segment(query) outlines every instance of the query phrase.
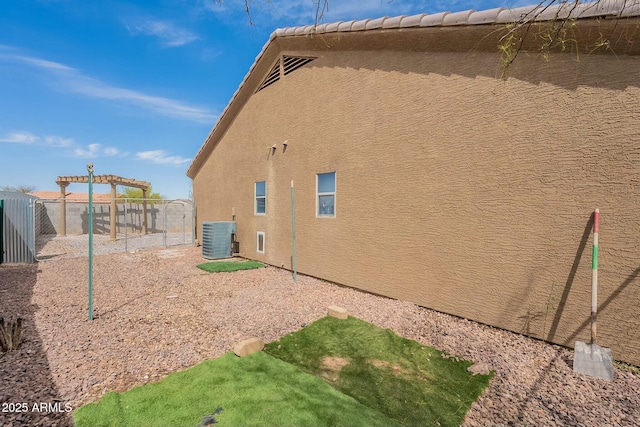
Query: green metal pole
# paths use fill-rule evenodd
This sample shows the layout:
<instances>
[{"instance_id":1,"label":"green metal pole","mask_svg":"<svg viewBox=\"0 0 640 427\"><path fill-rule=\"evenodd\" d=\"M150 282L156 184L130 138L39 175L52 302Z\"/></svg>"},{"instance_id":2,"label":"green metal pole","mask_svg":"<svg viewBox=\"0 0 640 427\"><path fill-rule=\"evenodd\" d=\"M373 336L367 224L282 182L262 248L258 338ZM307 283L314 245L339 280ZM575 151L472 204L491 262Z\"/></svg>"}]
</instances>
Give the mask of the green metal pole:
<instances>
[{"instance_id":1,"label":"green metal pole","mask_svg":"<svg viewBox=\"0 0 640 427\"><path fill-rule=\"evenodd\" d=\"M88 214L88 235L89 245L88 252L89 250L88 259L89 282L88 295L88 316L89 320L93 320L93 306L92 302L93 284L93 202L92 198L93 176L93 164L90 162L87 167L89 176L88 177L88 197L89 201Z\"/></svg>"},{"instance_id":2,"label":"green metal pole","mask_svg":"<svg viewBox=\"0 0 640 427\"><path fill-rule=\"evenodd\" d=\"M296 244L295 221L294 197L294 184L292 179L291 184L291 205L292 213L291 211L292 223L292 228L293 250L293 274L294 282L297 282L297 275L296 252Z\"/></svg>"},{"instance_id":3,"label":"green metal pole","mask_svg":"<svg viewBox=\"0 0 640 427\"><path fill-rule=\"evenodd\" d=\"M593 216L594 220L593 231L592 267L592 293L591 316L591 344L595 344L597 333L597 290L598 276L598 250L599 241L598 243L599 229L599 220L600 216L599 209L595 209Z\"/></svg>"}]
</instances>

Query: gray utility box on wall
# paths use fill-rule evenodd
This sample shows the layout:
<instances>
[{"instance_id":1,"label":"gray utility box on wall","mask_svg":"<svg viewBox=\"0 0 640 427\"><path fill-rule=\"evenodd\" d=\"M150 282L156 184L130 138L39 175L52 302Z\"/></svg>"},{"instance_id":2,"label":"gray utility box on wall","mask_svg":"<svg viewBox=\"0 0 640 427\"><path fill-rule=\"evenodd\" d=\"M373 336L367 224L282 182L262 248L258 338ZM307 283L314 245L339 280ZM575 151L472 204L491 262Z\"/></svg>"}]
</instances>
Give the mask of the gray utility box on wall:
<instances>
[{"instance_id":1,"label":"gray utility box on wall","mask_svg":"<svg viewBox=\"0 0 640 427\"><path fill-rule=\"evenodd\" d=\"M202 256L207 259L219 259L232 257L233 253L238 251L237 244L234 240L236 229L236 222L228 221L218 221L214 222L203 222L202 227Z\"/></svg>"}]
</instances>

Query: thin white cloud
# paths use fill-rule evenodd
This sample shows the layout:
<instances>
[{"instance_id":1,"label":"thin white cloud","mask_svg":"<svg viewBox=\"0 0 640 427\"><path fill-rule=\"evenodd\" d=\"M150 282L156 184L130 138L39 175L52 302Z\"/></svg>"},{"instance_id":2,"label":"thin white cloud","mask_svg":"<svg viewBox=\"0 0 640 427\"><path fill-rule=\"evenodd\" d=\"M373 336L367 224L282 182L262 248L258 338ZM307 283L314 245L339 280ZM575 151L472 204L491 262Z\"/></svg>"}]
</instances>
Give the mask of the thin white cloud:
<instances>
[{"instance_id":1,"label":"thin white cloud","mask_svg":"<svg viewBox=\"0 0 640 427\"><path fill-rule=\"evenodd\" d=\"M0 137L0 142L9 143L28 144L32 144L38 141L39 137L29 132L23 131L14 131Z\"/></svg>"},{"instance_id":2,"label":"thin white cloud","mask_svg":"<svg viewBox=\"0 0 640 427\"><path fill-rule=\"evenodd\" d=\"M0 51L0 62L5 61L17 62L37 68L46 72L48 82L58 90L79 94L93 98L114 101L144 109L160 116L202 123L210 124L215 121L216 115L205 107L190 105L178 100L146 94L135 90L114 86L86 75L75 69L59 63L23 55L9 54Z\"/></svg>"},{"instance_id":3,"label":"thin white cloud","mask_svg":"<svg viewBox=\"0 0 640 427\"><path fill-rule=\"evenodd\" d=\"M95 144L90 144L85 148L79 147L74 149L74 155L75 157L86 158L94 158L98 155L99 147L100 149L100 144L94 143Z\"/></svg>"},{"instance_id":4,"label":"thin white cloud","mask_svg":"<svg viewBox=\"0 0 640 427\"><path fill-rule=\"evenodd\" d=\"M4 55L5 57L19 61L39 68L63 71L68 71L70 72L75 71L70 67L66 66L62 64L37 58L20 55Z\"/></svg>"},{"instance_id":5,"label":"thin white cloud","mask_svg":"<svg viewBox=\"0 0 640 427\"><path fill-rule=\"evenodd\" d=\"M44 143L49 146L54 147L70 147L73 143L73 139L69 138L65 138L57 136L51 136L49 135L44 137Z\"/></svg>"},{"instance_id":6,"label":"thin white cloud","mask_svg":"<svg viewBox=\"0 0 640 427\"><path fill-rule=\"evenodd\" d=\"M103 151L104 155L109 156L115 156L124 154L117 148L113 147L105 147Z\"/></svg>"},{"instance_id":7,"label":"thin white cloud","mask_svg":"<svg viewBox=\"0 0 640 427\"><path fill-rule=\"evenodd\" d=\"M34 144L39 145L43 145L51 147L70 147L73 143L73 139L50 135L39 136L27 131L13 131L3 136L0 136L0 142L11 143L15 143L29 145Z\"/></svg>"},{"instance_id":8,"label":"thin white cloud","mask_svg":"<svg viewBox=\"0 0 640 427\"><path fill-rule=\"evenodd\" d=\"M73 149L73 157L84 158L111 157L115 156L124 157L128 156L129 152L124 152L117 148L112 146L102 147L102 145L98 143L93 143L83 147L77 147Z\"/></svg>"},{"instance_id":9,"label":"thin white cloud","mask_svg":"<svg viewBox=\"0 0 640 427\"><path fill-rule=\"evenodd\" d=\"M177 100L145 94L134 90L111 86L93 78L80 75L77 75L75 80L68 80L68 87L71 91L95 98L110 100L120 101L144 108L162 116L188 120L203 123L212 123L215 117L211 112L203 108L189 105Z\"/></svg>"},{"instance_id":10,"label":"thin white cloud","mask_svg":"<svg viewBox=\"0 0 640 427\"><path fill-rule=\"evenodd\" d=\"M125 157L129 155L129 151L122 151L118 148L113 146L107 146L103 148L101 144L97 143L90 144L86 146L80 146L75 143L73 138L69 138L52 135L48 135L40 136L27 131L13 131L4 135L0 135L0 143L12 143L32 146L37 147L65 148L72 156L82 158L109 157L117 156L120 157Z\"/></svg>"},{"instance_id":11,"label":"thin white cloud","mask_svg":"<svg viewBox=\"0 0 640 427\"><path fill-rule=\"evenodd\" d=\"M206 62L211 62L223 53L221 50L217 50L210 48L206 48L201 51L200 56L201 61Z\"/></svg>"},{"instance_id":12,"label":"thin white cloud","mask_svg":"<svg viewBox=\"0 0 640 427\"><path fill-rule=\"evenodd\" d=\"M139 152L135 155L139 160L148 161L157 164L161 164L182 165L191 161L191 159L178 156L173 156L169 155L165 150L153 150L149 151Z\"/></svg>"},{"instance_id":13,"label":"thin white cloud","mask_svg":"<svg viewBox=\"0 0 640 427\"><path fill-rule=\"evenodd\" d=\"M170 22L146 18L125 26L133 36L140 35L153 36L160 39L163 47L175 47L185 45L199 39L199 37L188 30L176 26Z\"/></svg>"}]
</instances>

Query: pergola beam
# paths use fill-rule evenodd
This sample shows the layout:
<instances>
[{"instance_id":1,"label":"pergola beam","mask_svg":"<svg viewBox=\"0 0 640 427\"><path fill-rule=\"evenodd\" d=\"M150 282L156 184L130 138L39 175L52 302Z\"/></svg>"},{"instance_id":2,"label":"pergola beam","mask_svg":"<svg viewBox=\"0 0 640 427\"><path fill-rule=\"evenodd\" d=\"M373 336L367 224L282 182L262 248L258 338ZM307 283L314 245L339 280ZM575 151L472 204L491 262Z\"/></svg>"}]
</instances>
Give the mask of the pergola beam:
<instances>
[{"instance_id":1,"label":"pergola beam","mask_svg":"<svg viewBox=\"0 0 640 427\"><path fill-rule=\"evenodd\" d=\"M117 209L116 200L116 186L119 185L142 189L143 197L143 201L142 205L143 209L143 234L147 234L147 214L146 195L152 185L148 182L112 175L93 175L93 183L98 184L107 184L111 185L110 231L110 240L116 241L116 213ZM71 183L89 183L89 175L85 176L58 176L56 182L60 187L61 194L60 203L60 235L66 235L66 210L65 189ZM92 227L93 223L88 225Z\"/></svg>"},{"instance_id":2,"label":"pergola beam","mask_svg":"<svg viewBox=\"0 0 640 427\"><path fill-rule=\"evenodd\" d=\"M150 182L136 180L113 175L94 175L94 184L106 184L119 185L143 189L144 190L148 190L151 186ZM88 183L88 176L58 176L56 182L59 185L67 185L70 183Z\"/></svg>"}]
</instances>

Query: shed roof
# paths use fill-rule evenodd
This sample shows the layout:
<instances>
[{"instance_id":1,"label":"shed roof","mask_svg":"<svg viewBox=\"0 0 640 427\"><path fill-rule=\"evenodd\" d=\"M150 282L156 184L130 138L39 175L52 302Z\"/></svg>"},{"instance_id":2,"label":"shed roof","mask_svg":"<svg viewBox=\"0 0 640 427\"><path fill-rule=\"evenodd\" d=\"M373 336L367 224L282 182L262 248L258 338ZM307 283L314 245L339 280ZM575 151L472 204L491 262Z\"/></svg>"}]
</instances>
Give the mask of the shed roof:
<instances>
[{"instance_id":1,"label":"shed roof","mask_svg":"<svg viewBox=\"0 0 640 427\"><path fill-rule=\"evenodd\" d=\"M372 50L379 49L453 51L463 49L491 49L496 52L500 38L507 30L506 24L517 22L538 22L562 20L574 20L595 22L600 26L604 20L616 21L621 18L640 18L640 0L601 0L587 3L573 2L546 4L542 3L510 9L497 8L479 11L472 10L450 13L422 14L347 21L276 29L271 35L194 158L187 171L187 176L193 179L244 104L254 92L260 83L260 79L269 72L274 60L281 51L298 49L309 50ZM627 53L638 54L638 42ZM445 28L455 31L444 34L436 31ZM376 35L365 39L357 38L359 34ZM333 42L330 47L326 40L330 36ZM503 28L505 32L497 33L495 28ZM421 31L418 36L410 31ZM385 42L379 42L380 38L384 38ZM322 37L322 43L316 42Z\"/></svg>"},{"instance_id":2,"label":"shed roof","mask_svg":"<svg viewBox=\"0 0 640 427\"><path fill-rule=\"evenodd\" d=\"M0 200L15 200L32 199L36 199L36 197L32 195L26 193L7 191L0 191Z\"/></svg>"}]
</instances>

